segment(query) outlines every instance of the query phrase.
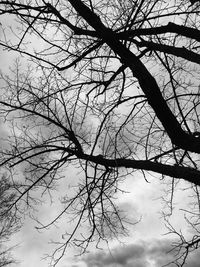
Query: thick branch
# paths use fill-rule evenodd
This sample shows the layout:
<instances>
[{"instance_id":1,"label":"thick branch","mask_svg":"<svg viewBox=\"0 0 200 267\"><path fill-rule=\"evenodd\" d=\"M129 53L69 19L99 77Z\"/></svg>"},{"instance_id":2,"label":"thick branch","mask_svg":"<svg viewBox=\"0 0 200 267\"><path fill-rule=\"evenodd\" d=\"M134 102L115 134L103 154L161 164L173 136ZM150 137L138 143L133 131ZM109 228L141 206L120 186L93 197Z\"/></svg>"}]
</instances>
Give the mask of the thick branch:
<instances>
[{"instance_id":1,"label":"thick branch","mask_svg":"<svg viewBox=\"0 0 200 267\"><path fill-rule=\"evenodd\" d=\"M157 27L136 29L125 32L122 32L118 33L119 40L120 39L129 39L132 37L145 35L155 35L169 33L175 33L179 35L184 36L188 38L193 39L199 42L200 42L200 31L197 29L180 25L174 24L176 23L169 22L168 24L163 26Z\"/></svg>"},{"instance_id":2,"label":"thick branch","mask_svg":"<svg viewBox=\"0 0 200 267\"><path fill-rule=\"evenodd\" d=\"M117 168L121 167L135 169L139 169L148 171L152 171L158 173L175 178L184 179L184 180L194 184L200 186L200 171L196 170L192 168L179 166L177 165L173 165L173 166L156 162L152 162L148 160L137 160L121 158L115 159L107 159L101 156L95 156L84 154L78 153L74 153L77 157L81 159L88 160L91 162L99 164L106 167Z\"/></svg>"},{"instance_id":3,"label":"thick branch","mask_svg":"<svg viewBox=\"0 0 200 267\"><path fill-rule=\"evenodd\" d=\"M133 42L138 45L136 46L142 47L146 47L150 50L154 51L158 51L173 55L179 57L183 58L187 60L195 63L200 64L200 55L191 51L188 50L184 47L176 47L162 44L158 44L153 42L145 41L141 41L139 42L135 40Z\"/></svg>"},{"instance_id":4,"label":"thick branch","mask_svg":"<svg viewBox=\"0 0 200 267\"><path fill-rule=\"evenodd\" d=\"M122 63L131 69L134 76L137 78L141 88L147 97L148 102L155 112L169 136L172 142L179 147L186 150L194 152L200 153L200 143L199 139L185 132L184 132L176 118L167 105L166 101L163 98L157 83L153 76L149 72L141 61L127 48L119 41L116 33L104 26L99 17L94 13L80 0L68 0L77 12L98 32L101 37L115 53L119 55L121 59Z\"/></svg>"},{"instance_id":5,"label":"thick branch","mask_svg":"<svg viewBox=\"0 0 200 267\"><path fill-rule=\"evenodd\" d=\"M47 3L47 6L51 12L53 14L60 20L61 24L65 24L66 25L75 32L74 33L74 34L81 35L87 35L97 37L97 35L94 31L86 30L80 28L70 23L67 19L63 17L60 13L54 6L49 3Z\"/></svg>"}]
</instances>

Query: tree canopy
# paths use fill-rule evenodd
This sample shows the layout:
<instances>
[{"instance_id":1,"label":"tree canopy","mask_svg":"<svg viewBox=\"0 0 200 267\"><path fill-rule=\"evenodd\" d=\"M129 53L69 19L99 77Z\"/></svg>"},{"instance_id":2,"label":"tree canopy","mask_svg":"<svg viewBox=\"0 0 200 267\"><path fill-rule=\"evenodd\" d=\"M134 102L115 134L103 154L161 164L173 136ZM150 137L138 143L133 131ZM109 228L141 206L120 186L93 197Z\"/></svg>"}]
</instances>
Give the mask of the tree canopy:
<instances>
[{"instance_id":1,"label":"tree canopy","mask_svg":"<svg viewBox=\"0 0 200 267\"><path fill-rule=\"evenodd\" d=\"M11 264L16 263L16 260L14 260L11 254L11 253L14 248L15 247L8 247L7 243L13 234L17 232L20 228L20 221L18 216L16 216L15 212L12 211L14 210L9 210L10 207L16 199L16 194L14 189L12 185L7 178L3 175L2 176L0 180L0 267L8 266Z\"/></svg>"},{"instance_id":2,"label":"tree canopy","mask_svg":"<svg viewBox=\"0 0 200 267\"><path fill-rule=\"evenodd\" d=\"M112 238L127 231L127 223L133 223L123 216L116 203L115 199L121 190L120 185L129 175L135 176L140 171L146 181L148 172L157 175L158 179L170 181L167 186L170 196L166 201L171 212L164 212L169 231L176 234L179 239L176 244L174 262L178 266L184 266L189 252L199 247L200 239L199 228L200 200L199 196L200 174L199 158L200 150L200 87L199 81L200 63L200 21L199 17L200 7L199 1L129 0L85 0L19 1L0 1L1 40L0 45L9 56L14 52L20 56L7 74L2 72L1 81L0 115L7 128L8 136L3 139L0 154L0 166L12 178L13 184L17 184L16 191L17 197L8 208L20 213L37 204L35 192L40 191L42 195L51 192L59 182L61 178L66 180L66 185L71 185L71 190L62 198L63 208L56 218L40 228L47 228L68 213L73 217L74 230L67 234L53 254L52 266L56 264L64 254L68 245L76 245L84 252L91 242ZM173 211L173 198L180 183L186 185L185 195L192 194L191 204L185 212L187 221L193 232L192 237L185 237L174 229L168 218ZM78 171L77 178L72 180L68 178L67 169L73 167ZM83 236L80 231L83 222L87 222L90 227Z\"/></svg>"}]
</instances>

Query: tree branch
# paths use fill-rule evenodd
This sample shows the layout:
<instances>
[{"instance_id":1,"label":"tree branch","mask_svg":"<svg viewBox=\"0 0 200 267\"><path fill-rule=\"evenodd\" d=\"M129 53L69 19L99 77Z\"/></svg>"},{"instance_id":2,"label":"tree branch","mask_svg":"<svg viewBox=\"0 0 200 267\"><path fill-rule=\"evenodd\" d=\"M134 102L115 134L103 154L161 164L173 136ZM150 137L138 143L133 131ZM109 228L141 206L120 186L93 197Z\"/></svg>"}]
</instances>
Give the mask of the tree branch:
<instances>
[{"instance_id":1,"label":"tree branch","mask_svg":"<svg viewBox=\"0 0 200 267\"><path fill-rule=\"evenodd\" d=\"M184 47L176 47L163 44L159 44L152 42L143 40L141 41L134 40L133 42L139 47L147 47L149 50L154 51L158 51L173 55L179 57L183 58L187 60L195 63L200 64L200 55L191 51L188 50ZM200 35L200 32L199 33Z\"/></svg>"},{"instance_id":2,"label":"tree branch","mask_svg":"<svg viewBox=\"0 0 200 267\"><path fill-rule=\"evenodd\" d=\"M200 42L200 31L196 29L193 28L180 25L170 22L168 24L163 26L157 27L136 29L123 32L120 32L116 35L118 35L119 39L129 39L129 41L131 37L146 35L155 35L169 33L175 33L182 36L193 39L199 42Z\"/></svg>"},{"instance_id":3,"label":"tree branch","mask_svg":"<svg viewBox=\"0 0 200 267\"><path fill-rule=\"evenodd\" d=\"M187 133L182 129L180 124L176 118L167 105L165 100L164 100L156 81L141 61L127 48L119 41L116 33L104 26L99 17L94 13L80 0L68 0L77 12L98 32L100 37L102 38L115 53L119 55L123 64L130 68L134 76L137 78L141 88L147 97L149 105L152 107L161 123L168 134L173 144L183 149L193 152L200 153L200 143L199 139Z\"/></svg>"},{"instance_id":4,"label":"tree branch","mask_svg":"<svg viewBox=\"0 0 200 267\"><path fill-rule=\"evenodd\" d=\"M185 167L176 165L172 165L164 164L156 162L152 162L148 160L139 160L129 159L123 158L109 159L106 158L101 155L95 156L83 153L77 152L68 148L64 149L69 153L73 153L77 158L92 162L106 167L106 168L110 167L111 168L129 168L133 169L150 171L162 174L163 175L169 176L173 178L184 179L184 180L194 184L200 186L200 171L197 170L189 167Z\"/></svg>"}]
</instances>

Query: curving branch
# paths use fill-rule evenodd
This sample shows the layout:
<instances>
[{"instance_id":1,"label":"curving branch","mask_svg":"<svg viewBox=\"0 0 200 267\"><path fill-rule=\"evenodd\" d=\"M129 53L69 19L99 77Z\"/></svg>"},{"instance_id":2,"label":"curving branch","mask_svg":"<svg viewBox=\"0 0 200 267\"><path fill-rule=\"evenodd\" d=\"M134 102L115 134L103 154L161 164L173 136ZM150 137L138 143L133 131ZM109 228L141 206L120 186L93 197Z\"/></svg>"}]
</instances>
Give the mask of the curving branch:
<instances>
[{"instance_id":1,"label":"curving branch","mask_svg":"<svg viewBox=\"0 0 200 267\"><path fill-rule=\"evenodd\" d=\"M184 131L174 115L171 111L163 97L161 93L158 85L155 79L136 55L135 55L119 41L115 33L110 29L104 26L99 17L88 8L82 1L78 0L68 0L74 8L87 22L87 23L97 31L101 37L115 53L119 55L123 64L130 68L133 74L133 76L137 78L140 85L143 91L147 98L148 102L155 112L169 136L173 144L183 149L193 152L200 153L200 140L189 134Z\"/></svg>"},{"instance_id":2,"label":"curving branch","mask_svg":"<svg viewBox=\"0 0 200 267\"><path fill-rule=\"evenodd\" d=\"M170 22L166 25L160 26L161 27L142 28L121 32L117 33L117 35L119 39L132 40L133 37L153 35L157 35L169 33L174 33L178 35L183 36L188 38L193 39L199 42L200 42L200 31L197 29L185 26L186 25L179 25L175 23Z\"/></svg>"}]
</instances>

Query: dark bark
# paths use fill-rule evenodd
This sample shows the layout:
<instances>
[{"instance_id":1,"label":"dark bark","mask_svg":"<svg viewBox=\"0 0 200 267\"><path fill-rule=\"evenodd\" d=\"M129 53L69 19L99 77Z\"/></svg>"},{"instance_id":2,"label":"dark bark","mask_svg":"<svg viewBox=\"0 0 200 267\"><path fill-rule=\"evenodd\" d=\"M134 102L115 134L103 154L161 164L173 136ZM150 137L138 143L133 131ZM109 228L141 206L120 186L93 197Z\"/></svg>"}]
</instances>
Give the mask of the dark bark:
<instances>
[{"instance_id":1,"label":"dark bark","mask_svg":"<svg viewBox=\"0 0 200 267\"><path fill-rule=\"evenodd\" d=\"M151 35L156 35L170 33L174 33L178 35L183 36L188 38L193 39L199 42L200 42L200 31L197 29L196 29L182 25L175 24L175 23L170 22L166 25L158 27L146 28L136 29L123 32L121 32L117 34L120 39L130 39L136 36Z\"/></svg>"},{"instance_id":2,"label":"dark bark","mask_svg":"<svg viewBox=\"0 0 200 267\"><path fill-rule=\"evenodd\" d=\"M161 93L159 88L157 82L144 65L136 56L118 40L117 36L114 32L103 25L99 17L93 12L85 5L79 0L68 0L75 9L88 23L92 27L98 32L99 36L104 40L113 51L120 56L122 63L131 69L134 76L137 78L140 85L148 100L148 102L155 112L157 116L161 122L165 130L169 136L173 144L185 150L193 152L200 153L200 143L199 139L184 131L174 115L169 108Z\"/></svg>"},{"instance_id":3,"label":"dark bark","mask_svg":"<svg viewBox=\"0 0 200 267\"><path fill-rule=\"evenodd\" d=\"M160 174L169 176L175 178L184 179L184 180L199 186L200 184L200 171L196 170L192 168L173 165L162 164L157 162L152 162L148 160L136 160L119 158L115 159L108 159L104 158L101 156L95 156L84 154L78 153L74 154L79 158L81 159L88 160L94 163L99 164L106 167L116 168L120 168L122 167L126 168L143 170L155 172Z\"/></svg>"},{"instance_id":4,"label":"dark bark","mask_svg":"<svg viewBox=\"0 0 200 267\"><path fill-rule=\"evenodd\" d=\"M133 43L134 43L139 47L145 47L149 49L151 51L157 51L173 55L177 57L180 57L192 62L199 64L200 64L200 55L194 52L190 51L183 47L176 47L163 44L159 44L152 42L148 41L144 41L144 40L139 42L134 40ZM200 36L200 33L199 34Z\"/></svg>"}]
</instances>

